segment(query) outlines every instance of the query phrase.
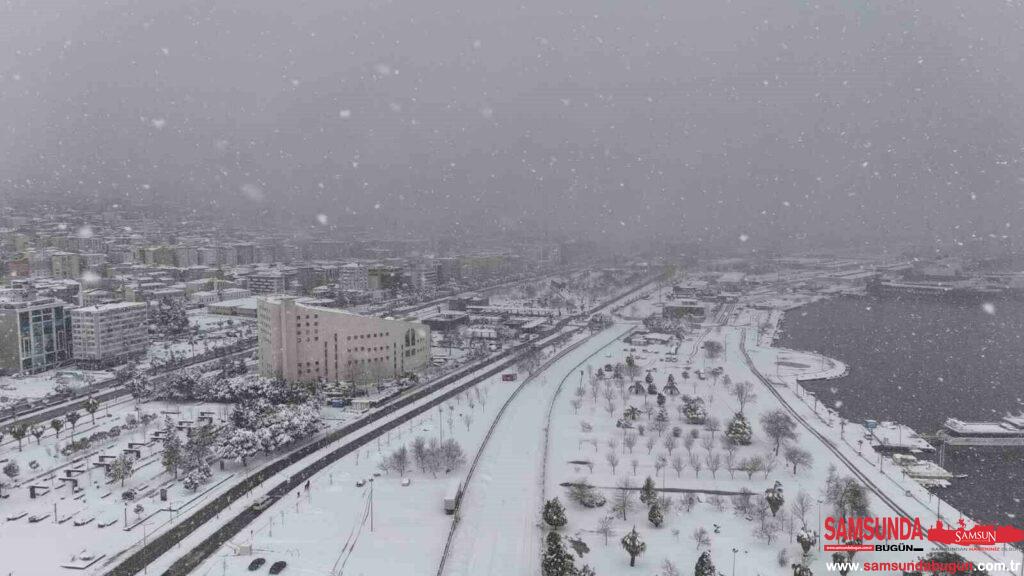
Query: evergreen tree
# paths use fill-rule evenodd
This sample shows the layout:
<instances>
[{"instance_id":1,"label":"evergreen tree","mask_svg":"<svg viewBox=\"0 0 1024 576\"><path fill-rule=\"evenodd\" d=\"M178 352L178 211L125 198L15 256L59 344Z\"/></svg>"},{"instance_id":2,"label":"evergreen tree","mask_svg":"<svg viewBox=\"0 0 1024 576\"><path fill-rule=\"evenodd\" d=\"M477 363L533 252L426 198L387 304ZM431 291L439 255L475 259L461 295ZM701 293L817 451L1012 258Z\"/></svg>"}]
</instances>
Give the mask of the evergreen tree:
<instances>
[{"instance_id":1,"label":"evergreen tree","mask_svg":"<svg viewBox=\"0 0 1024 576\"><path fill-rule=\"evenodd\" d=\"M122 454L113 461L106 472L107 478L112 481L120 481L122 487L126 479L130 478L134 472L135 459L131 456L127 454Z\"/></svg>"},{"instance_id":2,"label":"evergreen tree","mask_svg":"<svg viewBox=\"0 0 1024 576\"><path fill-rule=\"evenodd\" d=\"M86 402L84 407L86 412L90 414L93 426L95 424L95 414L98 410L100 406L100 402L94 398L89 398Z\"/></svg>"},{"instance_id":3,"label":"evergreen tree","mask_svg":"<svg viewBox=\"0 0 1024 576\"><path fill-rule=\"evenodd\" d=\"M576 572L573 558L562 543L561 536L555 532L549 532L546 538L547 547L542 556L542 572L543 576L574 576Z\"/></svg>"},{"instance_id":4,"label":"evergreen tree","mask_svg":"<svg viewBox=\"0 0 1024 576\"><path fill-rule=\"evenodd\" d=\"M715 567L712 561L711 556L709 551L704 551L698 559L695 568L694 576L716 576L717 572Z\"/></svg>"},{"instance_id":5,"label":"evergreen tree","mask_svg":"<svg viewBox=\"0 0 1024 576\"><path fill-rule=\"evenodd\" d=\"M646 551L646 545L640 538L634 526L634 528L622 538L621 543L624 549L630 555L630 565L631 567L635 566L635 558Z\"/></svg>"},{"instance_id":6,"label":"evergreen tree","mask_svg":"<svg viewBox=\"0 0 1024 576\"><path fill-rule=\"evenodd\" d=\"M747 445L751 444L752 432L750 425L745 418L742 413L736 413L734 417L728 425L725 433L730 442L739 445Z\"/></svg>"},{"instance_id":7,"label":"evergreen tree","mask_svg":"<svg viewBox=\"0 0 1024 576\"><path fill-rule=\"evenodd\" d=\"M178 470L182 463L183 455L183 445L178 435L171 418L167 416L163 430L163 440L162 463L167 471L173 473L176 479L178 475Z\"/></svg>"},{"instance_id":8,"label":"evergreen tree","mask_svg":"<svg viewBox=\"0 0 1024 576\"><path fill-rule=\"evenodd\" d=\"M22 451L22 443L23 439L27 436L29 432L29 428L27 424L22 423L12 428L10 431L11 437L18 441L18 448L19 452Z\"/></svg>"},{"instance_id":9,"label":"evergreen tree","mask_svg":"<svg viewBox=\"0 0 1024 576\"><path fill-rule=\"evenodd\" d=\"M793 576L813 576L813 572L809 567L801 563L792 565L793 571Z\"/></svg>"},{"instance_id":10,"label":"evergreen tree","mask_svg":"<svg viewBox=\"0 0 1024 576\"><path fill-rule=\"evenodd\" d=\"M544 522L553 528L557 529L566 525L567 521L564 508L557 497L545 502L542 514Z\"/></svg>"},{"instance_id":11,"label":"evergreen tree","mask_svg":"<svg viewBox=\"0 0 1024 576\"><path fill-rule=\"evenodd\" d=\"M650 522L654 527L659 528L661 527L664 521L663 514L659 505L656 500L650 507L649 511L648 518Z\"/></svg>"},{"instance_id":12,"label":"evergreen tree","mask_svg":"<svg viewBox=\"0 0 1024 576\"><path fill-rule=\"evenodd\" d=\"M765 493L765 499L768 504L773 516L773 518L784 503L783 490L781 483L777 480L773 487L766 490Z\"/></svg>"},{"instance_id":13,"label":"evergreen tree","mask_svg":"<svg viewBox=\"0 0 1024 576\"><path fill-rule=\"evenodd\" d=\"M656 501L657 495L654 482L651 477L648 476L645 481L640 493L640 501L645 504L649 505Z\"/></svg>"}]
</instances>

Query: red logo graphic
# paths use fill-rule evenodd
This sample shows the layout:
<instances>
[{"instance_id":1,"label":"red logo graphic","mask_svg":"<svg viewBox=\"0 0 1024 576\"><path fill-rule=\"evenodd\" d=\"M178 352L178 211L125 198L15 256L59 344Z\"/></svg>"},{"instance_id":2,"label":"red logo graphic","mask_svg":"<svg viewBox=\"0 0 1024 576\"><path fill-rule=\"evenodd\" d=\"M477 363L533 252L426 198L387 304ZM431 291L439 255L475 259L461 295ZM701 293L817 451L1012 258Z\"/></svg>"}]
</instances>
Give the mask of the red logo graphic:
<instances>
[{"instance_id":1,"label":"red logo graphic","mask_svg":"<svg viewBox=\"0 0 1024 576\"><path fill-rule=\"evenodd\" d=\"M960 518L956 529L944 528L941 520L937 520L936 525L927 531L927 537L929 541L952 545L973 546L989 546L1001 543L1011 543L1024 540L1024 530L1009 526L1001 526L975 525L970 530L966 529L965 519Z\"/></svg>"}]
</instances>

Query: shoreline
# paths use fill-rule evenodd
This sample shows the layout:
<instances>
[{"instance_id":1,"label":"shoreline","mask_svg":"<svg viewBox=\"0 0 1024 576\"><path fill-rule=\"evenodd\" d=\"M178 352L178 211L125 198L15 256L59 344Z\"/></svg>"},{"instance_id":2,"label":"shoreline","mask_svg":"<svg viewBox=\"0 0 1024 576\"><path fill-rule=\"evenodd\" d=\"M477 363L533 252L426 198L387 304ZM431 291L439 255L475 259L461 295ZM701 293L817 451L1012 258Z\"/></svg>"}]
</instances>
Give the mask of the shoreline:
<instances>
[{"instance_id":1,"label":"shoreline","mask_svg":"<svg viewBox=\"0 0 1024 576\"><path fill-rule=\"evenodd\" d=\"M758 345L769 350L793 352L827 359L845 367L842 373L823 378L809 378L793 377L779 383L785 385L817 418L810 420L819 432L835 431L833 417L838 417L847 437L862 438L870 432L861 424L854 422L841 413L842 406L830 407L819 401L813 391L807 389L803 384L839 379L849 374L851 367L838 360L813 351L796 350L777 345L785 332L784 325L786 313L831 297L830 295L823 298L813 298L796 305L785 308L774 308L769 311L770 333L765 344L759 336ZM846 444L870 465L890 479L897 486L905 490L904 494L892 493L890 497L910 497L930 511L931 517L941 517L945 523L960 517L970 524L982 524L957 508L924 483L905 474L901 477L890 476L884 472L887 464L889 469L896 470L901 469L893 460L891 454L881 454L869 446L862 446L858 443L859 450L846 440ZM872 462L861 450L869 452L877 462ZM864 299L865 294L841 294ZM914 492L927 494L927 501L921 498ZM809 399L814 399L813 407Z\"/></svg>"}]
</instances>

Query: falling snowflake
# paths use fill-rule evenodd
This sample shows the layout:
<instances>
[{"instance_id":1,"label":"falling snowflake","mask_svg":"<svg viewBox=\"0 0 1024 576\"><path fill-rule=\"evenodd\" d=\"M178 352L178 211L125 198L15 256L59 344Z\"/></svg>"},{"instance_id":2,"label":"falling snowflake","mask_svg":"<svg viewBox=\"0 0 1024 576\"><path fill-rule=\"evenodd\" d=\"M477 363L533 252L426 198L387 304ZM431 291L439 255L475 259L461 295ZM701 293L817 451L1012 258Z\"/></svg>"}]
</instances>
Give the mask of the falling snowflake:
<instances>
[{"instance_id":1,"label":"falling snowflake","mask_svg":"<svg viewBox=\"0 0 1024 576\"><path fill-rule=\"evenodd\" d=\"M159 130L164 128L166 124L166 120L162 118L153 118L151 121L151 125L155 128Z\"/></svg>"},{"instance_id":2,"label":"falling snowflake","mask_svg":"<svg viewBox=\"0 0 1024 576\"><path fill-rule=\"evenodd\" d=\"M324 214L321 213L316 216L317 221L322 225L326 225L328 221L328 217Z\"/></svg>"},{"instance_id":3,"label":"falling snowflake","mask_svg":"<svg viewBox=\"0 0 1024 576\"><path fill-rule=\"evenodd\" d=\"M86 225L78 229L77 234L78 238L92 238L94 234L93 230L90 226Z\"/></svg>"},{"instance_id":4,"label":"falling snowflake","mask_svg":"<svg viewBox=\"0 0 1024 576\"><path fill-rule=\"evenodd\" d=\"M745 243L746 242L749 240L749 236L746 234L742 234L738 237L740 241Z\"/></svg>"},{"instance_id":5,"label":"falling snowflake","mask_svg":"<svg viewBox=\"0 0 1024 576\"><path fill-rule=\"evenodd\" d=\"M988 302L982 304L982 308L984 312L990 315L994 315L996 312L995 304Z\"/></svg>"},{"instance_id":6,"label":"falling snowflake","mask_svg":"<svg viewBox=\"0 0 1024 576\"><path fill-rule=\"evenodd\" d=\"M344 109L339 112L339 117L343 119L347 119L351 117L351 110L345 109Z\"/></svg>"}]
</instances>

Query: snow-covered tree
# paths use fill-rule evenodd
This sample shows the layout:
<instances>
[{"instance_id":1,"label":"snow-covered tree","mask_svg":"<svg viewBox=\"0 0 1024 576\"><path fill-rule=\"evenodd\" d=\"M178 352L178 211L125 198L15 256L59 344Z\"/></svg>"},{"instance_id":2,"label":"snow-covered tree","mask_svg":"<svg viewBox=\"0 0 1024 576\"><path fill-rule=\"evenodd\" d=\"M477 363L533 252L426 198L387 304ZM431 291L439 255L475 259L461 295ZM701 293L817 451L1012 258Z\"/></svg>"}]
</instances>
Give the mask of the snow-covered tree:
<instances>
[{"instance_id":1,"label":"snow-covered tree","mask_svg":"<svg viewBox=\"0 0 1024 576\"><path fill-rule=\"evenodd\" d=\"M53 418L50 423L51 426L54 430L58 439L59 437L60 431L64 428L64 420L59 418Z\"/></svg>"},{"instance_id":2,"label":"snow-covered tree","mask_svg":"<svg viewBox=\"0 0 1024 576\"><path fill-rule=\"evenodd\" d=\"M18 448L19 452L22 451L22 442L29 432L29 428L27 424L22 423L17 425L10 429L10 433L12 437L18 442Z\"/></svg>"},{"instance_id":3,"label":"snow-covered tree","mask_svg":"<svg viewBox=\"0 0 1024 576\"><path fill-rule=\"evenodd\" d=\"M802 529L797 533L796 540L800 545L805 555L809 553L812 548L817 544L817 535L812 531L806 529Z\"/></svg>"},{"instance_id":4,"label":"snow-covered tree","mask_svg":"<svg viewBox=\"0 0 1024 576\"><path fill-rule=\"evenodd\" d=\"M657 493L655 484L652 478L648 476L645 480L640 492L639 500L643 503L650 506L657 498Z\"/></svg>"},{"instance_id":5,"label":"snow-covered tree","mask_svg":"<svg viewBox=\"0 0 1024 576\"><path fill-rule=\"evenodd\" d=\"M630 557L630 565L631 567L635 566L635 559L646 551L646 543L643 542L634 526L634 528L621 539L621 545Z\"/></svg>"},{"instance_id":6,"label":"snow-covered tree","mask_svg":"<svg viewBox=\"0 0 1024 576\"><path fill-rule=\"evenodd\" d=\"M732 388L731 393L736 399L739 405L739 413L743 413L747 404L755 401L757 397L753 390L753 385L749 382L744 381L736 383Z\"/></svg>"},{"instance_id":7,"label":"snow-covered tree","mask_svg":"<svg viewBox=\"0 0 1024 576\"><path fill-rule=\"evenodd\" d=\"M567 520L564 508L557 497L545 502L543 507L542 516L545 523L549 526L556 529L563 527L567 524Z\"/></svg>"},{"instance_id":8,"label":"snow-covered tree","mask_svg":"<svg viewBox=\"0 0 1024 576\"><path fill-rule=\"evenodd\" d=\"M121 454L111 463L106 472L106 477L111 481L119 481L122 487L125 481L133 475L134 471L135 461L134 457L128 454Z\"/></svg>"},{"instance_id":9,"label":"snow-covered tree","mask_svg":"<svg viewBox=\"0 0 1024 576\"><path fill-rule=\"evenodd\" d=\"M682 413L688 424L704 424L707 418L707 411L703 399L688 396L684 396Z\"/></svg>"},{"instance_id":10,"label":"snow-covered tree","mask_svg":"<svg viewBox=\"0 0 1024 576\"><path fill-rule=\"evenodd\" d=\"M813 572L807 565L800 563L792 565L793 571L793 576L813 576Z\"/></svg>"},{"instance_id":11,"label":"snow-covered tree","mask_svg":"<svg viewBox=\"0 0 1024 576\"><path fill-rule=\"evenodd\" d=\"M648 519L653 526L657 528L661 527L664 521L664 517L660 506L656 500L649 508Z\"/></svg>"},{"instance_id":12,"label":"snow-covered tree","mask_svg":"<svg viewBox=\"0 0 1024 576\"><path fill-rule=\"evenodd\" d=\"M783 488L781 482L776 481L773 487L766 490L765 493L765 500L774 517L784 504Z\"/></svg>"},{"instance_id":13,"label":"snow-covered tree","mask_svg":"<svg viewBox=\"0 0 1024 576\"><path fill-rule=\"evenodd\" d=\"M784 458L788 464L793 466L793 474L796 475L798 466L810 467L814 461L812 455L809 451L794 445L789 445L784 450Z\"/></svg>"},{"instance_id":14,"label":"snow-covered tree","mask_svg":"<svg viewBox=\"0 0 1024 576\"><path fill-rule=\"evenodd\" d=\"M694 572L695 576L717 576L718 573L711 559L710 551L704 551L698 559L696 563Z\"/></svg>"},{"instance_id":15,"label":"snow-covered tree","mask_svg":"<svg viewBox=\"0 0 1024 576\"><path fill-rule=\"evenodd\" d=\"M728 439L733 443L739 445L749 445L752 440L752 430L748 422L742 412L737 412L728 425L725 434Z\"/></svg>"},{"instance_id":16,"label":"snow-covered tree","mask_svg":"<svg viewBox=\"0 0 1024 576\"><path fill-rule=\"evenodd\" d=\"M3 473L7 476L13 481L20 473L20 467L15 460L10 460L3 468Z\"/></svg>"},{"instance_id":17,"label":"snow-covered tree","mask_svg":"<svg viewBox=\"0 0 1024 576\"><path fill-rule=\"evenodd\" d=\"M183 479L183 486L190 491L196 491L198 487L208 482L212 477L212 473L208 465L203 464L189 470L185 475Z\"/></svg>"},{"instance_id":18,"label":"snow-covered tree","mask_svg":"<svg viewBox=\"0 0 1024 576\"><path fill-rule=\"evenodd\" d=\"M177 478L178 470L182 463L183 455L183 445L178 435L174 425L170 417L167 417L162 432L163 437L162 442L162 450L161 461L165 469Z\"/></svg>"},{"instance_id":19,"label":"snow-covered tree","mask_svg":"<svg viewBox=\"0 0 1024 576\"><path fill-rule=\"evenodd\" d=\"M560 535L556 532L549 532L546 538L546 547L542 557L542 572L543 576L576 576L576 570L573 557L564 546Z\"/></svg>"},{"instance_id":20,"label":"snow-covered tree","mask_svg":"<svg viewBox=\"0 0 1024 576\"><path fill-rule=\"evenodd\" d=\"M784 409L776 409L761 415L760 420L765 434L773 441L775 454L778 455L782 443L788 440L795 440L797 436L796 432L797 424Z\"/></svg>"}]
</instances>

